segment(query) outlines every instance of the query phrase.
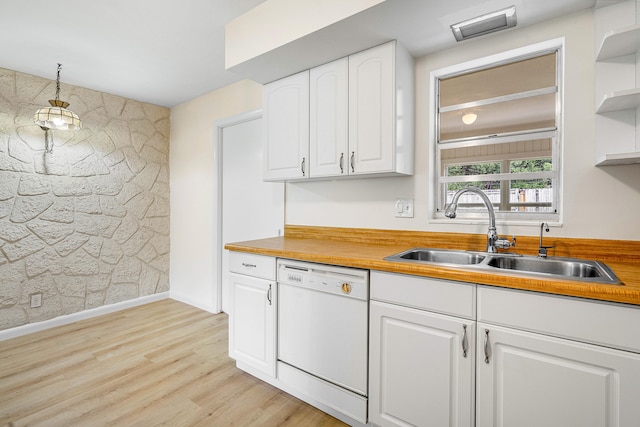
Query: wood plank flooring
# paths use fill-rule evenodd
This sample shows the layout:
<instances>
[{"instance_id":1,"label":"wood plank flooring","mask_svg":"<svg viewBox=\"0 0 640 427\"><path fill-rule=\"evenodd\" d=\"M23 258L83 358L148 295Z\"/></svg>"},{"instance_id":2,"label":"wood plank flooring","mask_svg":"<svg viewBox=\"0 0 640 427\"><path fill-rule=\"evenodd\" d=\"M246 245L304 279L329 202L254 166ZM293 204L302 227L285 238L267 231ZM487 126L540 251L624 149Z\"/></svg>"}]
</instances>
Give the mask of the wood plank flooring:
<instances>
[{"instance_id":1,"label":"wood plank flooring","mask_svg":"<svg viewBox=\"0 0 640 427\"><path fill-rule=\"evenodd\" d=\"M169 299L0 342L0 426L177 426L345 426L342 422L283 392L237 369L234 361L228 358L227 316L223 314L214 315L179 302Z\"/></svg>"}]
</instances>

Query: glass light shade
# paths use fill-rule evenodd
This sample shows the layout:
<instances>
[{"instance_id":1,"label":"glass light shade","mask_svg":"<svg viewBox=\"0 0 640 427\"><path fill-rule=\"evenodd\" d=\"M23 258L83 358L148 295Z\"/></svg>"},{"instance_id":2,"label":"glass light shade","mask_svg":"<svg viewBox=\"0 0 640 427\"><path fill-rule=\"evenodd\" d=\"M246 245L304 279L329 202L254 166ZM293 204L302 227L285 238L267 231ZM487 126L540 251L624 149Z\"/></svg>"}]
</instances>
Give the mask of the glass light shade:
<instances>
[{"instance_id":1,"label":"glass light shade","mask_svg":"<svg viewBox=\"0 0 640 427\"><path fill-rule=\"evenodd\" d=\"M63 101L49 101L52 106L42 108L37 111L34 116L34 123L44 128L63 130L74 130L82 128L82 123L77 114L65 108L69 104Z\"/></svg>"},{"instance_id":2,"label":"glass light shade","mask_svg":"<svg viewBox=\"0 0 640 427\"><path fill-rule=\"evenodd\" d=\"M474 113L467 113L462 116L462 120L464 124L469 125L473 124L476 120L477 119L477 115Z\"/></svg>"}]
</instances>

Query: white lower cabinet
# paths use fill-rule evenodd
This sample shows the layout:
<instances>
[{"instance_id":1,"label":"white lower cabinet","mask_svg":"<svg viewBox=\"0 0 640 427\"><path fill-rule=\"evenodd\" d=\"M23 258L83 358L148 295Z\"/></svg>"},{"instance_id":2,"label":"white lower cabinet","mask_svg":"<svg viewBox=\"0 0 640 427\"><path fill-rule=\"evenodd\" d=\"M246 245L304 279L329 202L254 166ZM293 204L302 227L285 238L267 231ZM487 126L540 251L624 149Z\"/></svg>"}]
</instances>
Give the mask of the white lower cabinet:
<instances>
[{"instance_id":1,"label":"white lower cabinet","mask_svg":"<svg viewBox=\"0 0 640 427\"><path fill-rule=\"evenodd\" d=\"M640 427L640 335L636 332L640 321L640 307L530 292L372 271L370 313L369 420L372 425L385 426L566 427Z\"/></svg>"},{"instance_id":2,"label":"white lower cabinet","mask_svg":"<svg viewBox=\"0 0 640 427\"><path fill-rule=\"evenodd\" d=\"M640 335L636 332L640 321L640 307L399 274L370 271L369 333L369 393L368 422L375 426L500 427L640 427ZM229 316L229 353L240 368L278 387L286 387L276 373L276 333L277 313L276 258L231 251L229 259L232 301Z\"/></svg>"},{"instance_id":3,"label":"white lower cabinet","mask_svg":"<svg viewBox=\"0 0 640 427\"><path fill-rule=\"evenodd\" d=\"M632 353L488 324L478 323L477 341L482 344L482 349L478 351L477 376L477 426L482 427L518 426L523 427L620 427L640 425L640 407L637 400L640 390L640 355Z\"/></svg>"},{"instance_id":4,"label":"white lower cabinet","mask_svg":"<svg viewBox=\"0 0 640 427\"><path fill-rule=\"evenodd\" d=\"M255 370L271 377L275 377L276 371L276 320L277 288L275 280L275 258L250 254L230 252L230 282L232 302L232 309L229 314L229 355L237 361Z\"/></svg>"},{"instance_id":5,"label":"white lower cabinet","mask_svg":"<svg viewBox=\"0 0 640 427\"><path fill-rule=\"evenodd\" d=\"M640 323L640 308L529 292L508 290L481 286L478 291L478 304L476 390L477 406L476 423L477 427L623 427L640 425L640 351L637 327Z\"/></svg>"},{"instance_id":6,"label":"white lower cabinet","mask_svg":"<svg viewBox=\"0 0 640 427\"><path fill-rule=\"evenodd\" d=\"M385 273L371 272L370 333L369 422L374 425L385 426L473 426L474 409L475 321L442 313L452 311L473 317L475 290L473 285ZM442 311L438 313L426 309Z\"/></svg>"}]
</instances>

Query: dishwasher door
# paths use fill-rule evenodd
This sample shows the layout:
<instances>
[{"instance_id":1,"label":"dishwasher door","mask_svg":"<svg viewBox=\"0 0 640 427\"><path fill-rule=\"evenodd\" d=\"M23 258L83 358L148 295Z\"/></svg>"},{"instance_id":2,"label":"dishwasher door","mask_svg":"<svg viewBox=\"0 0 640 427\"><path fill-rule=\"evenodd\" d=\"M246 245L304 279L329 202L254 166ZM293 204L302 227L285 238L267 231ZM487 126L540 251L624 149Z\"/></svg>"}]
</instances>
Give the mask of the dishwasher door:
<instances>
[{"instance_id":1,"label":"dishwasher door","mask_svg":"<svg viewBox=\"0 0 640 427\"><path fill-rule=\"evenodd\" d=\"M367 397L368 343L368 300L316 289L299 284L282 283L278 282L278 359L296 368ZM351 286L366 286L368 292L368 274L366 283L356 283L350 278L320 276L321 280L310 278L308 274L302 278L302 282L321 282L335 288L347 283Z\"/></svg>"}]
</instances>

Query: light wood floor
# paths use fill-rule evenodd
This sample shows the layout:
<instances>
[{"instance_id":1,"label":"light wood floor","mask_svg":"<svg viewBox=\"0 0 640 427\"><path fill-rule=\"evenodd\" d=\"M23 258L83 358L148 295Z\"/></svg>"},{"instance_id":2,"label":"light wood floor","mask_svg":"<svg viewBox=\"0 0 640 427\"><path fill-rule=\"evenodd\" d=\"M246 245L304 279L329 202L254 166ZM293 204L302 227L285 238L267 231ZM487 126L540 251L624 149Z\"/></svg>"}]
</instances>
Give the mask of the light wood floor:
<instances>
[{"instance_id":1,"label":"light wood floor","mask_svg":"<svg viewBox=\"0 0 640 427\"><path fill-rule=\"evenodd\" d=\"M142 306L0 342L0 426L171 426L345 426L340 421L235 368L235 363L227 356L227 315L214 315L173 300L164 300Z\"/></svg>"}]
</instances>

